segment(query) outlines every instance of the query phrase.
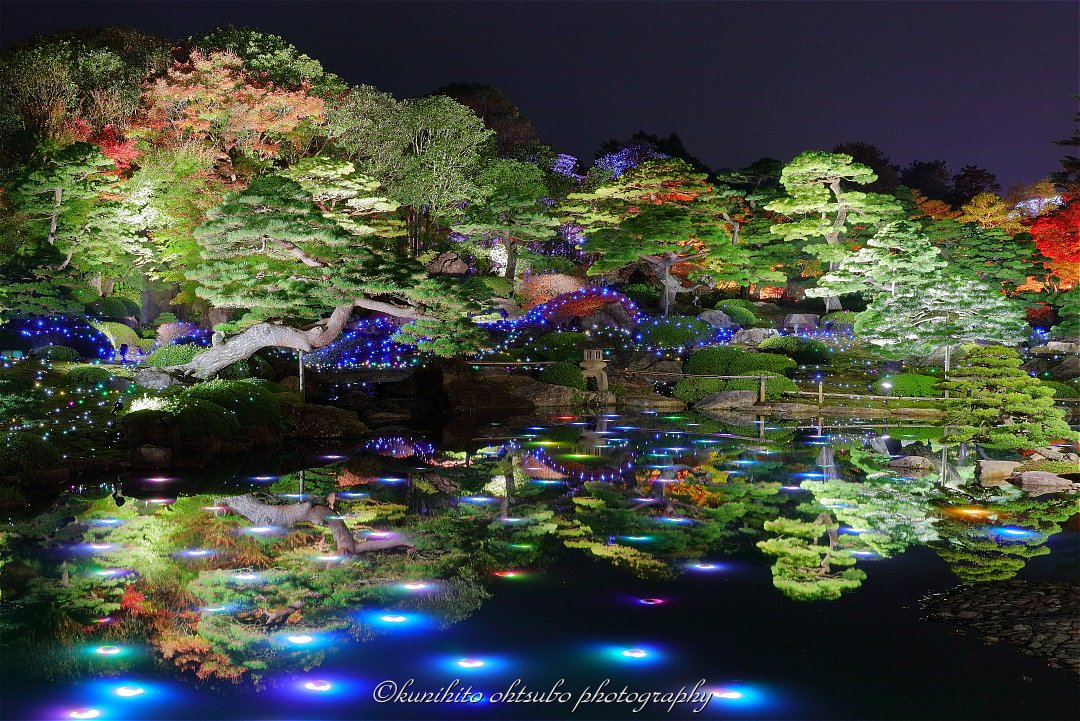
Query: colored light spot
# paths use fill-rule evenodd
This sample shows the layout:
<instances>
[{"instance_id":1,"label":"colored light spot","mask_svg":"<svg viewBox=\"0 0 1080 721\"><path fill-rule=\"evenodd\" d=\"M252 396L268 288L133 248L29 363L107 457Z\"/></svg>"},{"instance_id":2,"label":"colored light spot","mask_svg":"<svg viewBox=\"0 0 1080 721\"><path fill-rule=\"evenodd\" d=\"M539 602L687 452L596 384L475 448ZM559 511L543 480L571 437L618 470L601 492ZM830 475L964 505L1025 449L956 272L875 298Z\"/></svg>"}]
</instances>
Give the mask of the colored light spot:
<instances>
[{"instance_id":1,"label":"colored light spot","mask_svg":"<svg viewBox=\"0 0 1080 721\"><path fill-rule=\"evenodd\" d=\"M202 507L203 510L209 511L213 512L224 511L228 510L227 507L214 505L215 506L210 506Z\"/></svg>"},{"instance_id":2,"label":"colored light spot","mask_svg":"<svg viewBox=\"0 0 1080 721\"><path fill-rule=\"evenodd\" d=\"M513 578L519 576L518 572L510 570L493 571L493 575L500 577L509 578Z\"/></svg>"},{"instance_id":3,"label":"colored light spot","mask_svg":"<svg viewBox=\"0 0 1080 721\"><path fill-rule=\"evenodd\" d=\"M115 655L120 653L122 649L117 646L102 646L95 649L95 652L102 655Z\"/></svg>"},{"instance_id":4,"label":"colored light spot","mask_svg":"<svg viewBox=\"0 0 1080 721\"><path fill-rule=\"evenodd\" d=\"M419 582L412 583L403 584L403 588L407 590L421 590L427 588L428 586L427 584Z\"/></svg>"},{"instance_id":5,"label":"colored light spot","mask_svg":"<svg viewBox=\"0 0 1080 721\"><path fill-rule=\"evenodd\" d=\"M109 526L113 526L121 524L121 520L113 518L106 518L94 521L95 525Z\"/></svg>"},{"instance_id":6,"label":"colored light spot","mask_svg":"<svg viewBox=\"0 0 1080 721\"><path fill-rule=\"evenodd\" d=\"M485 662L483 660L470 658L465 658L457 661L456 665L462 668L477 668L485 666Z\"/></svg>"},{"instance_id":7,"label":"colored light spot","mask_svg":"<svg viewBox=\"0 0 1080 721\"><path fill-rule=\"evenodd\" d=\"M277 477L268 475L257 476L253 477L253 480L260 481L266 481L273 480Z\"/></svg>"},{"instance_id":8,"label":"colored light spot","mask_svg":"<svg viewBox=\"0 0 1080 721\"><path fill-rule=\"evenodd\" d=\"M332 684L330 682L323 680L315 680L304 683L304 688L313 691L320 692L324 692L328 691L332 688Z\"/></svg>"},{"instance_id":9,"label":"colored light spot","mask_svg":"<svg viewBox=\"0 0 1080 721\"><path fill-rule=\"evenodd\" d=\"M88 547L92 550L108 550L114 548L115 546L114 544L102 543L91 543Z\"/></svg>"},{"instance_id":10,"label":"colored light spot","mask_svg":"<svg viewBox=\"0 0 1080 721\"><path fill-rule=\"evenodd\" d=\"M407 617L400 615L385 615L380 617L380 621L381 620L388 623L402 623L408 621Z\"/></svg>"},{"instance_id":11,"label":"colored light spot","mask_svg":"<svg viewBox=\"0 0 1080 721\"><path fill-rule=\"evenodd\" d=\"M645 650L637 648L627 649L621 651L621 655L630 658L640 659L641 658L645 658L648 654Z\"/></svg>"},{"instance_id":12,"label":"colored light spot","mask_svg":"<svg viewBox=\"0 0 1080 721\"><path fill-rule=\"evenodd\" d=\"M320 555L315 557L315 560L323 562L334 562L342 560L345 557L338 555Z\"/></svg>"},{"instance_id":13,"label":"colored light spot","mask_svg":"<svg viewBox=\"0 0 1080 721\"><path fill-rule=\"evenodd\" d=\"M314 640L313 636L305 634L300 635L291 635L286 638L290 643L301 645L310 643Z\"/></svg>"},{"instance_id":14,"label":"colored light spot","mask_svg":"<svg viewBox=\"0 0 1080 721\"><path fill-rule=\"evenodd\" d=\"M78 719L91 719L98 718L101 714L100 710L88 708L82 708L70 711L68 715L69 718Z\"/></svg>"},{"instance_id":15,"label":"colored light spot","mask_svg":"<svg viewBox=\"0 0 1080 721\"><path fill-rule=\"evenodd\" d=\"M233 574L232 579L240 581L250 581L257 580L261 577L258 574L246 572L241 573Z\"/></svg>"},{"instance_id":16,"label":"colored light spot","mask_svg":"<svg viewBox=\"0 0 1080 721\"><path fill-rule=\"evenodd\" d=\"M229 609L225 606L208 606L202 608L202 611L209 613L221 613L226 611Z\"/></svg>"},{"instance_id":17,"label":"colored light spot","mask_svg":"<svg viewBox=\"0 0 1080 721\"><path fill-rule=\"evenodd\" d=\"M644 599L639 599L639 603L645 605L659 605L665 602L663 599L655 598L642 598Z\"/></svg>"},{"instance_id":18,"label":"colored light spot","mask_svg":"<svg viewBox=\"0 0 1080 721\"><path fill-rule=\"evenodd\" d=\"M712 692L712 696L716 698L727 699L731 699L731 700L743 698L743 693L738 691L730 690L716 690Z\"/></svg>"},{"instance_id":19,"label":"colored light spot","mask_svg":"<svg viewBox=\"0 0 1080 721\"><path fill-rule=\"evenodd\" d=\"M243 528L243 532L251 534L262 535L273 533L277 530L275 527L261 526L255 526L244 529Z\"/></svg>"},{"instance_id":20,"label":"colored light spot","mask_svg":"<svg viewBox=\"0 0 1080 721\"><path fill-rule=\"evenodd\" d=\"M115 694L122 697L133 697L141 695L146 691L142 687L134 686L122 686L115 689Z\"/></svg>"},{"instance_id":21,"label":"colored light spot","mask_svg":"<svg viewBox=\"0 0 1080 721\"><path fill-rule=\"evenodd\" d=\"M212 551L205 549L194 549L183 552L183 555L190 557L203 557L211 555Z\"/></svg>"}]
</instances>

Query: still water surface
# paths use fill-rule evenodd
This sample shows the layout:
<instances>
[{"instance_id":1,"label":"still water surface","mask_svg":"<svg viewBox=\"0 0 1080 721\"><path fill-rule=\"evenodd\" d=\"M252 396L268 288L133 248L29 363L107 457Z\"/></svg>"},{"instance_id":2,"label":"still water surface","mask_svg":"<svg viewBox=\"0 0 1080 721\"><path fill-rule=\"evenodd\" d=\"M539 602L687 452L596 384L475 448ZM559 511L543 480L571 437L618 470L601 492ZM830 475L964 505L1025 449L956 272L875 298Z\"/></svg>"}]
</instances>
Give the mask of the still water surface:
<instances>
[{"instance_id":1,"label":"still water surface","mask_svg":"<svg viewBox=\"0 0 1080 721\"><path fill-rule=\"evenodd\" d=\"M1076 675L1006 644L985 645L977 632L927 620L920 599L967 582L1079 580L1080 537L1063 526L1076 511L1076 499L1026 496L1010 487L982 488L971 477L972 454L962 462L933 442L934 429L808 428L724 424L700 417L651 415L559 418L484 427L470 444L444 445L402 431L312 460L306 472L281 474L273 463L224 480L209 474L128 479L107 488L84 487L35 519L17 519L5 534L2 719L749 718L776 719L1080 719ZM363 538L412 544L355 558L340 558L330 534L254 522L220 509L221 499L252 491L260 502L298 503L336 493L332 514ZM889 470L885 452L932 457L939 467L919 477Z\"/></svg>"}]
</instances>

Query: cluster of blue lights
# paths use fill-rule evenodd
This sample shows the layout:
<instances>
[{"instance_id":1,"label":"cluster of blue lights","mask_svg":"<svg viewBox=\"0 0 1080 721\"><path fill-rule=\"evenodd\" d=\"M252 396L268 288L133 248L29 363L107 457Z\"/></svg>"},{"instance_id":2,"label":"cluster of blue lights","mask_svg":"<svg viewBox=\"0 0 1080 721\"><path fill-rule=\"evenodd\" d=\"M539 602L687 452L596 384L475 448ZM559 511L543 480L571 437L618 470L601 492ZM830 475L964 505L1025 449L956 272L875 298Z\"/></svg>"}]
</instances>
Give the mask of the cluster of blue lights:
<instances>
[{"instance_id":1,"label":"cluster of blue lights","mask_svg":"<svg viewBox=\"0 0 1080 721\"><path fill-rule=\"evenodd\" d=\"M27 319L13 321L13 327L21 336L32 340L35 348L40 348L49 345L63 345L73 348L84 357L95 357L107 360L112 358L114 350L107 336L99 330L83 320L61 316Z\"/></svg>"},{"instance_id":2,"label":"cluster of blue lights","mask_svg":"<svg viewBox=\"0 0 1080 721\"><path fill-rule=\"evenodd\" d=\"M344 368L399 368L418 365L420 361L415 346L394 341L393 337L399 330L399 326L389 319L380 316L358 321L351 329L343 333L332 343L305 356L305 365L315 369Z\"/></svg>"},{"instance_id":3,"label":"cluster of blue lights","mask_svg":"<svg viewBox=\"0 0 1080 721\"><path fill-rule=\"evenodd\" d=\"M435 445L427 441L423 441L399 435L393 436L383 436L370 439L364 443L363 450L385 457L400 458L412 457L427 458L435 455L436 451Z\"/></svg>"},{"instance_id":4,"label":"cluster of blue lights","mask_svg":"<svg viewBox=\"0 0 1080 721\"><path fill-rule=\"evenodd\" d=\"M545 303L532 308L529 312L517 318L497 321L487 326L497 331L512 332L524 326L545 326L559 316L559 312L568 304L582 301L591 298L598 298L622 304L635 323L640 323L644 317L635 303L628 297L612 288L596 286L563 294Z\"/></svg>"}]
</instances>

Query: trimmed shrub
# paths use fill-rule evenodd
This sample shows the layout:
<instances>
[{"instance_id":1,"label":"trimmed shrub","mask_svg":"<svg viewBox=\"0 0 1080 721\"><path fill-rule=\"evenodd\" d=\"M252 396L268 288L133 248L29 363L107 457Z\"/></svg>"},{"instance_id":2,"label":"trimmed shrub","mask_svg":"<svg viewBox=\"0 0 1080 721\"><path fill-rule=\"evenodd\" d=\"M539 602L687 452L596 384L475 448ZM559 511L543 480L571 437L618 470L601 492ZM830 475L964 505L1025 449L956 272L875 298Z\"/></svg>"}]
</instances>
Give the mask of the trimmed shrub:
<instances>
[{"instance_id":1,"label":"trimmed shrub","mask_svg":"<svg viewBox=\"0 0 1080 721\"><path fill-rule=\"evenodd\" d=\"M530 347L535 355L544 360L571 362L575 363L583 358L583 350L586 337L583 332L561 331L544 334L538 337Z\"/></svg>"},{"instance_id":2,"label":"trimmed shrub","mask_svg":"<svg viewBox=\"0 0 1080 721\"><path fill-rule=\"evenodd\" d=\"M761 374L762 370L789 377L793 376L798 366L795 360L784 355L746 352L730 366L730 374L737 375Z\"/></svg>"},{"instance_id":3,"label":"trimmed shrub","mask_svg":"<svg viewBox=\"0 0 1080 721\"><path fill-rule=\"evenodd\" d=\"M512 295L513 285L511 281L503 277L486 275L480 275L470 278L460 286L465 292L481 301L494 297L508 298Z\"/></svg>"},{"instance_id":4,"label":"trimmed shrub","mask_svg":"<svg viewBox=\"0 0 1080 721\"><path fill-rule=\"evenodd\" d=\"M732 365L747 354L740 349L733 347L717 346L698 350L692 353L684 364L684 373L691 374L727 375L732 374L731 369Z\"/></svg>"},{"instance_id":5,"label":"trimmed shrub","mask_svg":"<svg viewBox=\"0 0 1080 721\"><path fill-rule=\"evenodd\" d=\"M635 330L635 339L642 344L654 348L669 349L690 347L709 340L715 336L717 330L705 321L690 316L668 316L638 325Z\"/></svg>"},{"instance_id":6,"label":"trimmed shrub","mask_svg":"<svg viewBox=\"0 0 1080 721\"><path fill-rule=\"evenodd\" d=\"M194 344L180 344L160 347L148 355L143 361L144 365L155 367L166 367L183 365L189 362L197 355L208 349Z\"/></svg>"},{"instance_id":7,"label":"trimmed shrub","mask_svg":"<svg viewBox=\"0 0 1080 721\"><path fill-rule=\"evenodd\" d=\"M97 317L126 317L130 315L129 309L126 303L121 298L112 296L98 298L87 306L87 311L89 315Z\"/></svg>"},{"instance_id":8,"label":"trimmed shrub","mask_svg":"<svg viewBox=\"0 0 1080 721\"><path fill-rule=\"evenodd\" d=\"M51 443L43 439L38 434L27 432L21 432L12 434L0 439L0 473L16 473L43 470L58 467L61 461L60 453Z\"/></svg>"},{"instance_id":9,"label":"trimmed shrub","mask_svg":"<svg viewBox=\"0 0 1080 721\"><path fill-rule=\"evenodd\" d=\"M660 290L649 285L648 284L630 284L621 288L620 291L640 306L648 306L655 307L659 304L661 295Z\"/></svg>"},{"instance_id":10,"label":"trimmed shrub","mask_svg":"<svg viewBox=\"0 0 1080 721\"><path fill-rule=\"evenodd\" d=\"M216 379L199 383L186 389L179 396L184 398L208 401L217 405L231 413L240 427L259 425L275 425L280 421L281 415L280 403L271 390L246 381Z\"/></svg>"},{"instance_id":11,"label":"trimmed shrub","mask_svg":"<svg viewBox=\"0 0 1080 721\"><path fill-rule=\"evenodd\" d=\"M694 403L711 394L723 391L734 390L745 390L757 392L759 388L759 380L755 378L726 380L701 378L687 378L678 382L673 389L673 396L688 403ZM756 374L770 376L766 381L766 400L776 400L781 398L784 392L798 390L796 384L788 378L765 371L761 371Z\"/></svg>"},{"instance_id":12,"label":"trimmed shrub","mask_svg":"<svg viewBox=\"0 0 1080 721\"><path fill-rule=\"evenodd\" d=\"M171 323L178 323L178 318L174 313L168 312L162 312L152 321L152 325L159 326Z\"/></svg>"},{"instance_id":13,"label":"trimmed shrub","mask_svg":"<svg viewBox=\"0 0 1080 721\"><path fill-rule=\"evenodd\" d=\"M102 366L88 365L81 365L70 368L65 375L66 380L69 384L76 385L91 386L108 382L113 376L112 372Z\"/></svg>"},{"instance_id":14,"label":"trimmed shrub","mask_svg":"<svg viewBox=\"0 0 1080 721\"><path fill-rule=\"evenodd\" d=\"M877 394L910 397L928 398L941 397L942 393L934 389L940 379L938 377L914 373L901 373L896 375L881 379L875 383L875 390ZM883 386L886 381L893 385L887 392Z\"/></svg>"},{"instance_id":15,"label":"trimmed shrub","mask_svg":"<svg viewBox=\"0 0 1080 721\"><path fill-rule=\"evenodd\" d=\"M782 354L794 359L798 364L825 364L829 362L828 348L819 341L789 335L766 338L758 346L758 350Z\"/></svg>"},{"instance_id":16,"label":"trimmed shrub","mask_svg":"<svg viewBox=\"0 0 1080 721\"><path fill-rule=\"evenodd\" d=\"M744 328L750 328L757 324L757 317L752 310L742 307L742 305L732 305L730 300L723 300L716 304L716 310L726 312L732 323L737 323Z\"/></svg>"},{"instance_id":17,"label":"trimmed shrub","mask_svg":"<svg viewBox=\"0 0 1080 721\"><path fill-rule=\"evenodd\" d=\"M1044 386L1053 389L1055 398L1076 398L1080 397L1080 389L1070 384L1056 381L1052 381L1042 380L1041 382Z\"/></svg>"},{"instance_id":18,"label":"trimmed shrub","mask_svg":"<svg viewBox=\"0 0 1080 721\"><path fill-rule=\"evenodd\" d=\"M72 362L80 360L80 353L73 348L62 345L50 345L37 349L34 353L35 357L42 359L51 361Z\"/></svg>"},{"instance_id":19,"label":"trimmed shrub","mask_svg":"<svg viewBox=\"0 0 1080 721\"><path fill-rule=\"evenodd\" d=\"M286 389L278 383L264 378L249 378L240 380L244 383L259 388L263 389L273 394L286 392Z\"/></svg>"},{"instance_id":20,"label":"trimmed shrub","mask_svg":"<svg viewBox=\"0 0 1080 721\"><path fill-rule=\"evenodd\" d=\"M162 409L172 414L176 419L177 427L182 438L210 437L228 438L237 433L240 427L236 418L224 407L213 402L200 398L188 396L186 390L183 394L169 398L162 404Z\"/></svg>"},{"instance_id":21,"label":"trimmed shrub","mask_svg":"<svg viewBox=\"0 0 1080 721\"><path fill-rule=\"evenodd\" d=\"M90 324L105 335L115 350L119 350L122 345L126 344L131 354L138 348L148 349L153 346L153 341L141 338L133 329L123 323L112 321L95 321Z\"/></svg>"},{"instance_id":22,"label":"trimmed shrub","mask_svg":"<svg viewBox=\"0 0 1080 721\"><path fill-rule=\"evenodd\" d=\"M832 328L853 328L857 313L852 311L835 311L824 315L821 319L822 325Z\"/></svg>"},{"instance_id":23,"label":"trimmed shrub","mask_svg":"<svg viewBox=\"0 0 1080 721\"><path fill-rule=\"evenodd\" d=\"M583 376L580 368L571 363L565 362L558 362L543 368L540 375L540 380L546 383L570 387L582 391L586 390L586 381Z\"/></svg>"}]
</instances>

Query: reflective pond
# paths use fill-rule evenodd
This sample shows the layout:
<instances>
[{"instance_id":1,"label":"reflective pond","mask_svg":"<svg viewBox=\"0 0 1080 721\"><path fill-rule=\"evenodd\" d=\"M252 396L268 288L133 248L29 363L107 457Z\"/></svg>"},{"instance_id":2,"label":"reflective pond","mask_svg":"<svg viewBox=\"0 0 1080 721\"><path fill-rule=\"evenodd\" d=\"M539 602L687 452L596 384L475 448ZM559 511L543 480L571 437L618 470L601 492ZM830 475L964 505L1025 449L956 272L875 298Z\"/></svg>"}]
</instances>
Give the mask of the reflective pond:
<instances>
[{"instance_id":1,"label":"reflective pond","mask_svg":"<svg viewBox=\"0 0 1080 721\"><path fill-rule=\"evenodd\" d=\"M462 443L395 432L311 458L287 473L274 459L244 473L131 477L77 487L37 515L12 519L3 532L3 719L671 718L864 719L1078 718L1076 585L1080 571L1077 497L1027 494L1008 484L983 486L972 474L981 449L940 446L938 429L925 427L811 426L775 421L733 425L694 415L561 416L485 426ZM899 456L920 456L918 473L889 466Z\"/></svg>"}]
</instances>

